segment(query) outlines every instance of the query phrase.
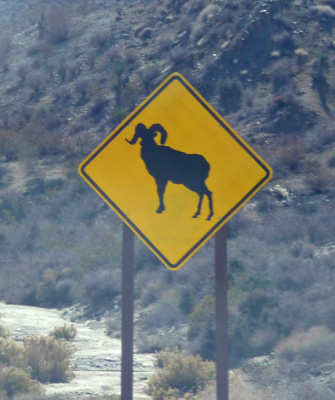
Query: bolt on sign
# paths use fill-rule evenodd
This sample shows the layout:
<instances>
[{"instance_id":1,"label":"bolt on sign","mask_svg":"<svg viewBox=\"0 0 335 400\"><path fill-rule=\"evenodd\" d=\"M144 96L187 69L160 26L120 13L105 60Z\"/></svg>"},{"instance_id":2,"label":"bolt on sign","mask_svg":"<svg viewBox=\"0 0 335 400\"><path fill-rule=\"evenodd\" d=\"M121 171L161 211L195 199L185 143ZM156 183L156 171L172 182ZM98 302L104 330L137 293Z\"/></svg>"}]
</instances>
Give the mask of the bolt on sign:
<instances>
[{"instance_id":1,"label":"bolt on sign","mask_svg":"<svg viewBox=\"0 0 335 400\"><path fill-rule=\"evenodd\" d=\"M79 172L84 179L143 241L169 269L177 270L231 218L236 212L270 180L272 173L270 168L180 74L172 74L109 135L80 165Z\"/></svg>"}]
</instances>

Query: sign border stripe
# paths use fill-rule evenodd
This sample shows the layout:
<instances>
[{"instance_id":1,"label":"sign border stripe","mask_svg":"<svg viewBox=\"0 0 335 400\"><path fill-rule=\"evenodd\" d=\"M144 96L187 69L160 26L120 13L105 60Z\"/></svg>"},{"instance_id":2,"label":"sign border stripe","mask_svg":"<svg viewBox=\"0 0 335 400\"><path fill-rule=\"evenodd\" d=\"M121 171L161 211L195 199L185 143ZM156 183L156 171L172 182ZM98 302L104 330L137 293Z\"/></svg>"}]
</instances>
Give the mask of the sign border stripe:
<instances>
[{"instance_id":1,"label":"sign border stripe","mask_svg":"<svg viewBox=\"0 0 335 400\"><path fill-rule=\"evenodd\" d=\"M260 159L252 149L247 144L211 106L207 102L179 73L173 73L120 124L79 166L79 173L110 206L123 220L147 245L168 268L172 270L177 270L211 237L246 203L249 198L263 187L272 177L272 170L264 161ZM167 86L171 84L174 80L178 80L188 91L226 131L258 164L265 171L265 176L228 212L198 241L174 264L170 262L127 216L90 177L85 170L89 163L95 158L123 131L126 126L142 112Z\"/></svg>"}]
</instances>

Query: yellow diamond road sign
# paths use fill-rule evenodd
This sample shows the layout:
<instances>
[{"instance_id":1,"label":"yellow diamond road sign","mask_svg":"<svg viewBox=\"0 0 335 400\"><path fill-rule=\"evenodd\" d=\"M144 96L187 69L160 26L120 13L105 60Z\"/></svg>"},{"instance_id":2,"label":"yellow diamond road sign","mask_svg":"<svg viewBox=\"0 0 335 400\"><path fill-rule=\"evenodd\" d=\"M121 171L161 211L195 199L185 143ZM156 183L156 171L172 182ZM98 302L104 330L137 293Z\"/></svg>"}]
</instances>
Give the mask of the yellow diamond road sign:
<instances>
[{"instance_id":1,"label":"yellow diamond road sign","mask_svg":"<svg viewBox=\"0 0 335 400\"><path fill-rule=\"evenodd\" d=\"M180 74L172 74L107 137L84 161L79 168L80 174L88 183L157 256L169 269L177 270L243 206L271 177L272 173L269 167L237 134L224 120Z\"/></svg>"}]
</instances>

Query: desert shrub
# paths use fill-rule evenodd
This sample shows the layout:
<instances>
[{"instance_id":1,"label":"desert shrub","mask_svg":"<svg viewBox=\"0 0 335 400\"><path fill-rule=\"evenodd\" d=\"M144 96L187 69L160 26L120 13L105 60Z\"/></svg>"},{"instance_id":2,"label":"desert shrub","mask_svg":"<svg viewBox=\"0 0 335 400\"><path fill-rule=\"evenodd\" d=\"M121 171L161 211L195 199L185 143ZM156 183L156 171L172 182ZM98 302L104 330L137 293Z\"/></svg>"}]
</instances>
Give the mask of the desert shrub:
<instances>
[{"instance_id":1,"label":"desert shrub","mask_svg":"<svg viewBox=\"0 0 335 400\"><path fill-rule=\"evenodd\" d=\"M294 77L294 66L295 68L294 60L289 58L283 58L274 62L271 68L270 73L273 89L273 93L278 93L278 90L284 86L291 84Z\"/></svg>"},{"instance_id":2,"label":"desert shrub","mask_svg":"<svg viewBox=\"0 0 335 400\"><path fill-rule=\"evenodd\" d=\"M185 61L187 52L186 52L184 48L180 47L176 47L169 52L169 58L170 60L174 65L175 66L179 65Z\"/></svg>"},{"instance_id":3,"label":"desert shrub","mask_svg":"<svg viewBox=\"0 0 335 400\"><path fill-rule=\"evenodd\" d=\"M43 43L37 42L35 43L34 43L28 48L27 53L28 56L32 56L36 55L41 52L43 45Z\"/></svg>"},{"instance_id":4,"label":"desert shrub","mask_svg":"<svg viewBox=\"0 0 335 400\"><path fill-rule=\"evenodd\" d=\"M214 384L209 384L211 385L207 385L204 389L199 391L195 394L188 394L187 396L187 400L216 400L216 389ZM253 398L250 399L250 391L248 394L248 400L253 400L251 399ZM229 390L229 397L231 400L231 393Z\"/></svg>"},{"instance_id":5,"label":"desert shrub","mask_svg":"<svg viewBox=\"0 0 335 400\"><path fill-rule=\"evenodd\" d=\"M335 168L335 155L332 155L328 160L328 167L331 168Z\"/></svg>"},{"instance_id":6,"label":"desert shrub","mask_svg":"<svg viewBox=\"0 0 335 400\"><path fill-rule=\"evenodd\" d=\"M8 328L0 324L0 338L2 338L6 339L10 336L10 332ZM1 316L0 314L0 318L1 320Z\"/></svg>"},{"instance_id":7,"label":"desert shrub","mask_svg":"<svg viewBox=\"0 0 335 400\"><path fill-rule=\"evenodd\" d=\"M195 42L199 40L205 34L206 30L206 25L203 23L196 23L198 24L193 24L191 33L190 38L192 42Z\"/></svg>"},{"instance_id":8,"label":"desert shrub","mask_svg":"<svg viewBox=\"0 0 335 400\"><path fill-rule=\"evenodd\" d=\"M120 122L124 120L128 114L127 110L124 108L120 106L121 107L117 107L113 108L112 112L112 116L113 118L116 122Z\"/></svg>"},{"instance_id":9,"label":"desert shrub","mask_svg":"<svg viewBox=\"0 0 335 400\"><path fill-rule=\"evenodd\" d=\"M335 18L335 11L331 6L326 4L322 5L320 5L322 4L311 7L311 11L312 11L316 12L319 16L328 18L332 19Z\"/></svg>"},{"instance_id":10,"label":"desert shrub","mask_svg":"<svg viewBox=\"0 0 335 400\"><path fill-rule=\"evenodd\" d=\"M39 394L43 393L43 389L41 385L37 381L32 379L27 372L24 371L15 367L9 367L3 368L0 372L0 390L5 392L10 400L14 396L23 393L30 393Z\"/></svg>"},{"instance_id":11,"label":"desert shrub","mask_svg":"<svg viewBox=\"0 0 335 400\"><path fill-rule=\"evenodd\" d=\"M60 127L62 122L60 118L56 115L51 115L49 116L48 116L45 123L45 127L49 132L55 130L55 129ZM50 154L50 149L49 152Z\"/></svg>"},{"instance_id":12,"label":"desert shrub","mask_svg":"<svg viewBox=\"0 0 335 400\"><path fill-rule=\"evenodd\" d=\"M55 71L60 78L62 82L65 82L67 75L67 67L65 58L60 58L55 66L54 65Z\"/></svg>"},{"instance_id":13,"label":"desert shrub","mask_svg":"<svg viewBox=\"0 0 335 400\"><path fill-rule=\"evenodd\" d=\"M279 334L278 332L279 328L276 325L277 321L274 321L272 316L277 310L277 306L274 299L268 294L263 294L255 292L251 292L239 305L239 313L234 313L230 315L229 324L229 352L231 365L238 365L244 358L253 357L271 352L278 339ZM279 326L281 321L278 321Z\"/></svg>"},{"instance_id":14,"label":"desert shrub","mask_svg":"<svg viewBox=\"0 0 335 400\"><path fill-rule=\"evenodd\" d=\"M181 293L180 299L179 302L179 307L183 313L184 312L187 315L191 313L193 311L195 303L195 296L192 290L185 288L184 288Z\"/></svg>"},{"instance_id":15,"label":"desert shrub","mask_svg":"<svg viewBox=\"0 0 335 400\"><path fill-rule=\"evenodd\" d=\"M100 96L98 96L94 101L92 106L90 110L90 116L95 118L99 117L103 110L109 105L109 101L107 98Z\"/></svg>"},{"instance_id":16,"label":"desert shrub","mask_svg":"<svg viewBox=\"0 0 335 400\"><path fill-rule=\"evenodd\" d=\"M44 394L28 393L22 393L24 394L15 395L13 399L14 400L61 400L63 399L61 395L54 395L52 396ZM0 398L2 400L1 397Z\"/></svg>"},{"instance_id":17,"label":"desert shrub","mask_svg":"<svg viewBox=\"0 0 335 400\"><path fill-rule=\"evenodd\" d=\"M275 116L271 116L269 127L272 131L278 132L286 134L290 134L302 131L303 129L310 128L316 124L317 116L313 110L307 108L306 103L302 101L300 97L297 96L295 85L289 85L280 88L281 94L273 98L269 107L269 113L275 114Z\"/></svg>"},{"instance_id":18,"label":"desert shrub","mask_svg":"<svg viewBox=\"0 0 335 400\"><path fill-rule=\"evenodd\" d=\"M37 293L36 298L40 304L49 307L53 307L57 306L57 295L55 287L56 286L57 278L56 272L50 268L46 268L43 272L42 278L37 287Z\"/></svg>"},{"instance_id":19,"label":"desert shrub","mask_svg":"<svg viewBox=\"0 0 335 400\"><path fill-rule=\"evenodd\" d=\"M46 75L40 72L31 72L27 77L26 82L30 89L31 88L32 89L34 93L40 93L40 92L42 88L45 84L47 80L47 79Z\"/></svg>"},{"instance_id":20,"label":"desert shrub","mask_svg":"<svg viewBox=\"0 0 335 400\"><path fill-rule=\"evenodd\" d=\"M81 70L80 67L76 61L72 61L67 64L67 75L66 75L68 82L69 80L73 80L76 78L81 74Z\"/></svg>"},{"instance_id":21,"label":"desert shrub","mask_svg":"<svg viewBox=\"0 0 335 400\"><path fill-rule=\"evenodd\" d=\"M81 296L84 301L94 307L110 303L121 291L121 279L120 270L102 269L86 274L83 280L81 290Z\"/></svg>"},{"instance_id":22,"label":"desert shrub","mask_svg":"<svg viewBox=\"0 0 335 400\"><path fill-rule=\"evenodd\" d=\"M199 22L205 23L206 22L210 21L220 10L220 6L216 5L208 4L199 14L196 23Z\"/></svg>"},{"instance_id":23,"label":"desert shrub","mask_svg":"<svg viewBox=\"0 0 335 400\"><path fill-rule=\"evenodd\" d=\"M317 194L326 193L333 188L334 182L334 177L330 174L329 170L321 165L316 164L314 168L306 173L305 183L306 183L309 189L313 192Z\"/></svg>"},{"instance_id":24,"label":"desert shrub","mask_svg":"<svg viewBox=\"0 0 335 400\"><path fill-rule=\"evenodd\" d=\"M1 58L0 65L1 66L3 72L7 70L8 69L8 65L7 61L9 52L10 54L11 46L11 41L10 36L4 36L4 37L0 39L0 60Z\"/></svg>"},{"instance_id":25,"label":"desert shrub","mask_svg":"<svg viewBox=\"0 0 335 400\"><path fill-rule=\"evenodd\" d=\"M75 87L77 91L81 96L83 98L85 98L89 87L90 85L90 80L86 78L81 78L77 80L75 84Z\"/></svg>"},{"instance_id":26,"label":"desert shrub","mask_svg":"<svg viewBox=\"0 0 335 400\"><path fill-rule=\"evenodd\" d=\"M38 283L36 293L36 300L39 305L46 307L58 307L62 306L71 305L73 301L74 293L73 287L75 282L69 278L58 280L57 274L51 268L47 268L43 273L42 280ZM43 191L47 190L48 186L44 184L43 187ZM51 190L54 187L50 186Z\"/></svg>"},{"instance_id":27,"label":"desert shrub","mask_svg":"<svg viewBox=\"0 0 335 400\"><path fill-rule=\"evenodd\" d=\"M249 107L253 107L254 103L254 101L256 94L256 90L254 89L248 88L244 90L243 95L244 103Z\"/></svg>"},{"instance_id":28,"label":"desert shrub","mask_svg":"<svg viewBox=\"0 0 335 400\"><path fill-rule=\"evenodd\" d=\"M65 149L62 139L58 132L51 133L47 132L39 137L37 145L38 153L41 157L54 155L63 153ZM55 124L60 125L61 121L56 117L49 121L51 124Z\"/></svg>"},{"instance_id":29,"label":"desert shrub","mask_svg":"<svg viewBox=\"0 0 335 400\"><path fill-rule=\"evenodd\" d=\"M329 70L329 57L327 53L320 53L313 63L313 67L311 72L312 84L312 88L319 93L320 100L325 100L325 96L327 93L329 88L329 84L327 80L327 74Z\"/></svg>"},{"instance_id":30,"label":"desert shrub","mask_svg":"<svg viewBox=\"0 0 335 400\"><path fill-rule=\"evenodd\" d=\"M165 326L172 326L179 323L185 319L178 305L178 296L175 290L171 289L165 292L163 296L154 304L152 306L149 312L141 319L140 323L141 327L151 332L158 328Z\"/></svg>"},{"instance_id":31,"label":"desert shrub","mask_svg":"<svg viewBox=\"0 0 335 400\"><path fill-rule=\"evenodd\" d=\"M214 307L215 301L213 296L206 296L198 305L189 316L188 323L188 337L190 350L194 353L199 353L203 359L215 359L215 320Z\"/></svg>"},{"instance_id":32,"label":"desert shrub","mask_svg":"<svg viewBox=\"0 0 335 400\"><path fill-rule=\"evenodd\" d=\"M126 65L132 65L136 64L136 63L138 59L138 52L134 49L130 48L125 50L123 55L124 57L124 61Z\"/></svg>"},{"instance_id":33,"label":"desert shrub","mask_svg":"<svg viewBox=\"0 0 335 400\"><path fill-rule=\"evenodd\" d=\"M23 139L21 133L10 130L2 130L0 138L0 153L4 155L6 162L16 161L19 157L23 147Z\"/></svg>"},{"instance_id":34,"label":"desert shrub","mask_svg":"<svg viewBox=\"0 0 335 400\"><path fill-rule=\"evenodd\" d=\"M172 394L178 398L188 392L194 394L199 390L204 388L207 383L215 378L216 369L214 362L203 361L199 355L195 356L191 355L183 355L177 348L166 350L156 354L156 366L161 368L150 377L146 390L147 394L152 395L153 400L160 400L165 398L169 398Z\"/></svg>"},{"instance_id":35,"label":"desert shrub","mask_svg":"<svg viewBox=\"0 0 335 400\"><path fill-rule=\"evenodd\" d=\"M326 91L328 87L328 83L326 73L324 68L320 67L316 67L311 73L312 83L312 88L316 90L325 92Z\"/></svg>"},{"instance_id":36,"label":"desert shrub","mask_svg":"<svg viewBox=\"0 0 335 400\"><path fill-rule=\"evenodd\" d=\"M108 31L106 30L105 32L101 31L96 31L98 32L94 33L91 39L91 41L92 45L100 51L104 49L110 41L111 39L111 35L109 29Z\"/></svg>"},{"instance_id":37,"label":"desert shrub","mask_svg":"<svg viewBox=\"0 0 335 400\"><path fill-rule=\"evenodd\" d=\"M145 88L147 90L151 87L152 81L158 76L160 71L158 65L156 64L152 64L141 68L139 72L140 77Z\"/></svg>"},{"instance_id":38,"label":"desert shrub","mask_svg":"<svg viewBox=\"0 0 335 400\"><path fill-rule=\"evenodd\" d=\"M70 29L72 14L69 6L59 5L56 4L49 7L43 12L42 12L39 20L38 25L39 34L40 38L46 39L49 43L54 44L58 44L68 39L70 34Z\"/></svg>"},{"instance_id":39,"label":"desert shrub","mask_svg":"<svg viewBox=\"0 0 335 400\"><path fill-rule=\"evenodd\" d=\"M162 52L166 51L170 48L171 48L176 39L176 35L174 31L170 29L166 28L165 29L161 31L157 38L157 44L160 51Z\"/></svg>"},{"instance_id":40,"label":"desert shrub","mask_svg":"<svg viewBox=\"0 0 335 400\"><path fill-rule=\"evenodd\" d=\"M41 382L63 382L72 378L72 374L70 370L70 359L74 351L73 347L66 341L61 339L55 339L54 337L34 336L24 339L24 353L28 364L31 369L31 374L34 379L37 379Z\"/></svg>"},{"instance_id":41,"label":"desert shrub","mask_svg":"<svg viewBox=\"0 0 335 400\"><path fill-rule=\"evenodd\" d=\"M264 293L258 293L254 292L249 294L249 295L240 305L240 310L242 314L247 315L251 319L255 321L262 318L266 319L267 317L263 314L267 312L270 313L275 305L275 302L272 296Z\"/></svg>"},{"instance_id":42,"label":"desert shrub","mask_svg":"<svg viewBox=\"0 0 335 400\"><path fill-rule=\"evenodd\" d=\"M122 88L121 97L120 95L121 104L131 110L134 109L139 102L139 99L141 99L143 95L144 89L143 83L142 82L138 76L135 76L128 81L127 85Z\"/></svg>"},{"instance_id":43,"label":"desert shrub","mask_svg":"<svg viewBox=\"0 0 335 400\"><path fill-rule=\"evenodd\" d=\"M307 59L307 58L309 54L307 51L301 48L299 48L295 50L294 53L297 57L297 64L301 66L302 65L304 64Z\"/></svg>"},{"instance_id":44,"label":"desert shrub","mask_svg":"<svg viewBox=\"0 0 335 400\"><path fill-rule=\"evenodd\" d=\"M155 334L151 335L144 331L145 332L138 332L136 335L136 348L139 353L153 353L165 349L171 345L171 343L167 343L168 341L166 336L162 336L159 334ZM175 345L175 343L172 344Z\"/></svg>"},{"instance_id":45,"label":"desert shrub","mask_svg":"<svg viewBox=\"0 0 335 400\"><path fill-rule=\"evenodd\" d=\"M319 377L300 382L296 382L288 381L283 384L278 385L274 391L275 400L285 399L294 400L316 400L314 399L323 400L334 400L335 398L334 392L330 389L326 387Z\"/></svg>"},{"instance_id":46,"label":"desert shrub","mask_svg":"<svg viewBox=\"0 0 335 400\"><path fill-rule=\"evenodd\" d=\"M120 337L121 327L121 322L120 318L116 317L112 318L107 318L105 322L105 330L107 335L114 337Z\"/></svg>"},{"instance_id":47,"label":"desert shrub","mask_svg":"<svg viewBox=\"0 0 335 400\"><path fill-rule=\"evenodd\" d=\"M294 45L293 35L289 32L285 30L283 31L278 33L274 35L273 35L272 39L277 48L280 48L281 52L285 55L291 55L295 46Z\"/></svg>"},{"instance_id":48,"label":"desert shrub","mask_svg":"<svg viewBox=\"0 0 335 400\"><path fill-rule=\"evenodd\" d=\"M155 279L157 280L148 281L144 288L142 288L141 293L141 304L145 307L157 301L161 295L162 293L163 282L159 279Z\"/></svg>"},{"instance_id":49,"label":"desert shrub","mask_svg":"<svg viewBox=\"0 0 335 400\"><path fill-rule=\"evenodd\" d=\"M225 112L233 112L238 110L241 106L243 90L242 85L237 79L233 79L229 80L228 79L223 81L219 84L219 89L220 103L223 108Z\"/></svg>"},{"instance_id":50,"label":"desert shrub","mask_svg":"<svg viewBox=\"0 0 335 400\"><path fill-rule=\"evenodd\" d=\"M296 377L309 370L315 370L322 365L333 361L335 354L335 333L331 332L323 326L316 326L305 332L296 332L278 344L275 349L274 355L280 364L291 376Z\"/></svg>"},{"instance_id":51,"label":"desert shrub","mask_svg":"<svg viewBox=\"0 0 335 400\"><path fill-rule=\"evenodd\" d=\"M29 69L27 65L25 64L20 64L17 69L17 73L21 80L21 81L25 81L27 75L29 71Z\"/></svg>"},{"instance_id":52,"label":"desert shrub","mask_svg":"<svg viewBox=\"0 0 335 400\"><path fill-rule=\"evenodd\" d=\"M73 339L76 337L77 331L74 325L72 324L69 326L65 324L62 326L56 327L48 334L56 339L64 339L67 341L75 340Z\"/></svg>"},{"instance_id":53,"label":"desert shrub","mask_svg":"<svg viewBox=\"0 0 335 400\"><path fill-rule=\"evenodd\" d=\"M154 29L150 28L151 27L146 27L138 33L138 37L142 39L142 40L146 40L151 39L154 33Z\"/></svg>"},{"instance_id":54,"label":"desert shrub","mask_svg":"<svg viewBox=\"0 0 335 400\"><path fill-rule=\"evenodd\" d=\"M263 389L256 389L250 380L244 379L237 375L235 375L230 376L229 389L229 400L274 400L274 397L272 397L268 390ZM199 391L197 394L188 396L186 400L216 400L216 390L215 385L211 384L206 386L204 390ZM279 400L282 397L278 397ZM285 399L288 400L287 396Z\"/></svg>"},{"instance_id":55,"label":"desert shrub","mask_svg":"<svg viewBox=\"0 0 335 400\"><path fill-rule=\"evenodd\" d=\"M88 397L88 400L121 400L121 396L119 395L104 395L102 396L94 396Z\"/></svg>"},{"instance_id":56,"label":"desert shrub","mask_svg":"<svg viewBox=\"0 0 335 400\"><path fill-rule=\"evenodd\" d=\"M276 158L275 165L277 173L280 172L286 172L286 173L298 170L302 162L306 156L306 151L304 147L304 143L300 139L295 139L289 143L279 148L275 153Z\"/></svg>"},{"instance_id":57,"label":"desert shrub","mask_svg":"<svg viewBox=\"0 0 335 400\"><path fill-rule=\"evenodd\" d=\"M68 86L58 86L54 91L54 101L57 102L62 103L64 106L71 98L71 94L70 90Z\"/></svg>"},{"instance_id":58,"label":"desert shrub","mask_svg":"<svg viewBox=\"0 0 335 400\"><path fill-rule=\"evenodd\" d=\"M307 151L312 152L322 150L324 146L331 145L335 140L335 125L334 121L322 121L314 127L314 129L308 132L305 139Z\"/></svg>"},{"instance_id":59,"label":"desert shrub","mask_svg":"<svg viewBox=\"0 0 335 400\"><path fill-rule=\"evenodd\" d=\"M0 214L1 218L6 219L6 218L13 221L14 220L21 220L25 218L25 212L24 205L22 201L22 199L11 199L10 193L8 196L4 194L2 199L2 203L0 205Z\"/></svg>"},{"instance_id":60,"label":"desert shrub","mask_svg":"<svg viewBox=\"0 0 335 400\"><path fill-rule=\"evenodd\" d=\"M23 354L23 350L22 345L18 343L11 339L0 337L0 364L4 364L19 367L25 366L25 362Z\"/></svg>"},{"instance_id":61,"label":"desert shrub","mask_svg":"<svg viewBox=\"0 0 335 400\"><path fill-rule=\"evenodd\" d=\"M57 296L58 301L57 299L58 306L70 305L73 303L74 299L74 289L75 283L73 279L69 278L65 278L58 281L55 288Z\"/></svg>"}]
</instances>

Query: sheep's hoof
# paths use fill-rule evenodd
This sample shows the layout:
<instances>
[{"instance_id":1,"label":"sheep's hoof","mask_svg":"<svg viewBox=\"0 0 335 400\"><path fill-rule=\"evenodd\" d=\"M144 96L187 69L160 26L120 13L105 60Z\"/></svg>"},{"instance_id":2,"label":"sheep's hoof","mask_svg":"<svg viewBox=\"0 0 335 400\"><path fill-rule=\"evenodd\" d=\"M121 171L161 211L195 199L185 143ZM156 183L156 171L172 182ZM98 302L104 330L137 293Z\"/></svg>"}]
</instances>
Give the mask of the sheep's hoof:
<instances>
[{"instance_id":1,"label":"sheep's hoof","mask_svg":"<svg viewBox=\"0 0 335 400\"><path fill-rule=\"evenodd\" d=\"M192 218L197 218L199 215L199 213L197 213L193 215Z\"/></svg>"},{"instance_id":2,"label":"sheep's hoof","mask_svg":"<svg viewBox=\"0 0 335 400\"><path fill-rule=\"evenodd\" d=\"M160 214L166 209L164 208L158 208L156 211L156 213Z\"/></svg>"}]
</instances>

